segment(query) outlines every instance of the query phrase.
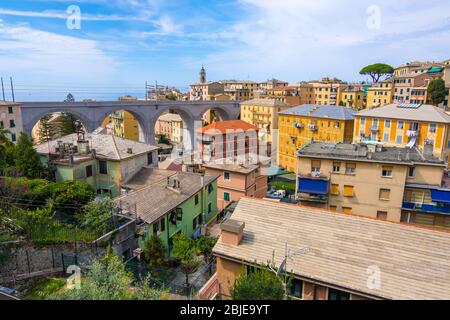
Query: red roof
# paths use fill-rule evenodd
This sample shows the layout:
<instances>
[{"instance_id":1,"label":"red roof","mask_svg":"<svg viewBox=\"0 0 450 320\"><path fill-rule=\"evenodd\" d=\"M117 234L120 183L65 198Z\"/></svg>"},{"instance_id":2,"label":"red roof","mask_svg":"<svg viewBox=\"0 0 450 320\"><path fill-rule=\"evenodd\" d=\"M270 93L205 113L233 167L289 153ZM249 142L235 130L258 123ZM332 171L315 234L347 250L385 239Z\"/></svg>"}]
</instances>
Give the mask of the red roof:
<instances>
[{"instance_id":1,"label":"red roof","mask_svg":"<svg viewBox=\"0 0 450 320\"><path fill-rule=\"evenodd\" d=\"M253 130L257 131L258 129L257 127L244 121L240 120L230 120L226 121L222 121L213 123L207 126L201 128L196 131L199 133L205 133L209 131L214 132L213 130L221 132L224 134L228 132L226 131L233 130L241 130L246 131Z\"/></svg>"}]
</instances>

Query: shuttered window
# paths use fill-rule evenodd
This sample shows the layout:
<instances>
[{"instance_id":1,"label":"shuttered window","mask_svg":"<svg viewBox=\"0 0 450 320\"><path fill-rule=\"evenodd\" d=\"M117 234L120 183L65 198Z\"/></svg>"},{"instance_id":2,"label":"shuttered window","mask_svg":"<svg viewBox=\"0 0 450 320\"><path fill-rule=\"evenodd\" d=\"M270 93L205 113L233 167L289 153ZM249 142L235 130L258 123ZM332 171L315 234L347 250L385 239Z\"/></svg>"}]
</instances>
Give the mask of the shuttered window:
<instances>
[{"instance_id":1,"label":"shuttered window","mask_svg":"<svg viewBox=\"0 0 450 320\"><path fill-rule=\"evenodd\" d=\"M392 177L393 175L393 166L383 166L382 169L382 176L385 177Z\"/></svg>"},{"instance_id":2,"label":"shuttered window","mask_svg":"<svg viewBox=\"0 0 450 320\"><path fill-rule=\"evenodd\" d=\"M355 174L356 170L356 164L354 163L347 163L346 166L346 174Z\"/></svg>"},{"instance_id":3,"label":"shuttered window","mask_svg":"<svg viewBox=\"0 0 450 320\"><path fill-rule=\"evenodd\" d=\"M342 210L343 208L343 213L346 214L352 214L352 208L348 207L343 207Z\"/></svg>"},{"instance_id":4,"label":"shuttered window","mask_svg":"<svg viewBox=\"0 0 450 320\"><path fill-rule=\"evenodd\" d=\"M331 187L331 194L334 195L339 195L339 185L337 184L332 184Z\"/></svg>"},{"instance_id":5,"label":"shuttered window","mask_svg":"<svg viewBox=\"0 0 450 320\"><path fill-rule=\"evenodd\" d=\"M347 197L353 197L354 195L354 188L353 186L345 185L344 188L344 196Z\"/></svg>"},{"instance_id":6,"label":"shuttered window","mask_svg":"<svg viewBox=\"0 0 450 320\"><path fill-rule=\"evenodd\" d=\"M378 211L377 214L377 219L380 220L386 221L387 219L387 217L388 213L384 211Z\"/></svg>"},{"instance_id":7,"label":"shuttered window","mask_svg":"<svg viewBox=\"0 0 450 320\"><path fill-rule=\"evenodd\" d=\"M379 194L379 199L382 200L390 200L390 189L380 189Z\"/></svg>"},{"instance_id":8,"label":"shuttered window","mask_svg":"<svg viewBox=\"0 0 450 320\"><path fill-rule=\"evenodd\" d=\"M312 160L311 163L311 171L314 172L320 172L321 166L321 161L319 160Z\"/></svg>"}]
</instances>

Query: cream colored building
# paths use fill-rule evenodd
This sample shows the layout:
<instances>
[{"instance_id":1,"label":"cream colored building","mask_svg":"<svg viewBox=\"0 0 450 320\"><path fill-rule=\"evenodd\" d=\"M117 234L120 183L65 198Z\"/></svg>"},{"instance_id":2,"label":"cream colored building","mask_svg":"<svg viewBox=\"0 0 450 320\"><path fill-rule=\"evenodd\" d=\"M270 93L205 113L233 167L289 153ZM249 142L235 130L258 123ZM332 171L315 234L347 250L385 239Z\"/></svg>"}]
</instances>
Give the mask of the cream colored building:
<instances>
[{"instance_id":1,"label":"cream colored building","mask_svg":"<svg viewBox=\"0 0 450 320\"><path fill-rule=\"evenodd\" d=\"M301 84L302 89L301 92L301 96L303 103L323 105L338 105L341 91L347 88L347 84L344 83L340 80L335 78L331 79L326 77L319 81L315 81L305 82Z\"/></svg>"},{"instance_id":2,"label":"cream colored building","mask_svg":"<svg viewBox=\"0 0 450 320\"><path fill-rule=\"evenodd\" d=\"M22 126L21 107L19 103L3 101L0 101L0 127L9 131L9 137L12 142L17 142L19 135L23 128Z\"/></svg>"},{"instance_id":3,"label":"cream colored building","mask_svg":"<svg viewBox=\"0 0 450 320\"><path fill-rule=\"evenodd\" d=\"M216 95L224 93L224 84L217 82L206 81L206 70L202 67L200 74L199 80L197 83L190 85L189 96L189 100L194 101L202 101L213 100Z\"/></svg>"},{"instance_id":4,"label":"cream colored building","mask_svg":"<svg viewBox=\"0 0 450 320\"><path fill-rule=\"evenodd\" d=\"M441 186L444 170L446 166L444 162L433 156L429 147L424 153L416 148L383 147L379 144L339 144L313 143L304 147L297 152L298 159L297 176L297 198L304 204L326 208L330 210L396 222L402 221L402 212L405 187L411 184L418 185Z\"/></svg>"}]
</instances>

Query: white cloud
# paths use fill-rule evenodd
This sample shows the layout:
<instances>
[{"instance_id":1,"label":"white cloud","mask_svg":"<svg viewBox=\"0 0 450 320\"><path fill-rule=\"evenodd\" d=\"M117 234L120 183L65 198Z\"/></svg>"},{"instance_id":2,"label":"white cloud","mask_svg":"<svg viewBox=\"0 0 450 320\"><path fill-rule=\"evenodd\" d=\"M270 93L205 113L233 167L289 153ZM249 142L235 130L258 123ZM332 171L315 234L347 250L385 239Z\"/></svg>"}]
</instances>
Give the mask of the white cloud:
<instances>
[{"instance_id":1,"label":"white cloud","mask_svg":"<svg viewBox=\"0 0 450 320\"><path fill-rule=\"evenodd\" d=\"M115 70L115 64L114 60L101 50L97 42L92 40L87 40L34 29L26 25L18 25L13 26L4 24L0 19L0 64L3 72L13 74L27 75L29 77L36 76L41 78L50 76L54 79L67 79L68 83L71 79L86 79L106 76Z\"/></svg>"},{"instance_id":2,"label":"white cloud","mask_svg":"<svg viewBox=\"0 0 450 320\"><path fill-rule=\"evenodd\" d=\"M336 76L353 80L358 79L358 71L366 64L379 61L384 61L395 65L413 59L442 59L449 54L450 32L450 2L443 0L438 1L402 0L397 1L381 0L375 1L381 11L381 28L377 30L369 30L366 25L368 17L367 10L373 1L327 0L314 1L306 0L286 0L282 1L262 0L239 0L247 9L247 15L226 29L219 32L217 36L226 39L229 49L220 50L207 56L205 63L212 68L214 72L231 76L236 75L238 69L242 71L241 77L269 77L273 75L286 78L292 81L306 80L323 76Z\"/></svg>"}]
</instances>

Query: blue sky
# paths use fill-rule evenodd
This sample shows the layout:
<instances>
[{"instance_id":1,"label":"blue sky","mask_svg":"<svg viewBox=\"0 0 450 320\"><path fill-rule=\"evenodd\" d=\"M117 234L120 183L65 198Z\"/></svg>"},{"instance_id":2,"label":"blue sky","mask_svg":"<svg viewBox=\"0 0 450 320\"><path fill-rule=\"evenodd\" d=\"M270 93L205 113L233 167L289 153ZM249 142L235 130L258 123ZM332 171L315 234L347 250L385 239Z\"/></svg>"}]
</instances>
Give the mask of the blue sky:
<instances>
[{"instance_id":1,"label":"blue sky","mask_svg":"<svg viewBox=\"0 0 450 320\"><path fill-rule=\"evenodd\" d=\"M446 0L351 0L231 0L211 1L187 0L0 0L0 75L7 79L13 75L18 100L45 100L62 99L69 90L79 99L90 97L97 99L113 98L122 94L143 95L145 81L177 86L185 90L189 84L197 80L200 67L204 63L209 80L232 79L251 79L259 81L274 77L293 82L318 79L324 76L336 77L349 81L367 80L357 73L366 64L380 62L396 65L412 60L441 60L450 58L450 2ZM81 8L81 30L71 30L66 27L67 9L72 4Z\"/></svg>"}]
</instances>

